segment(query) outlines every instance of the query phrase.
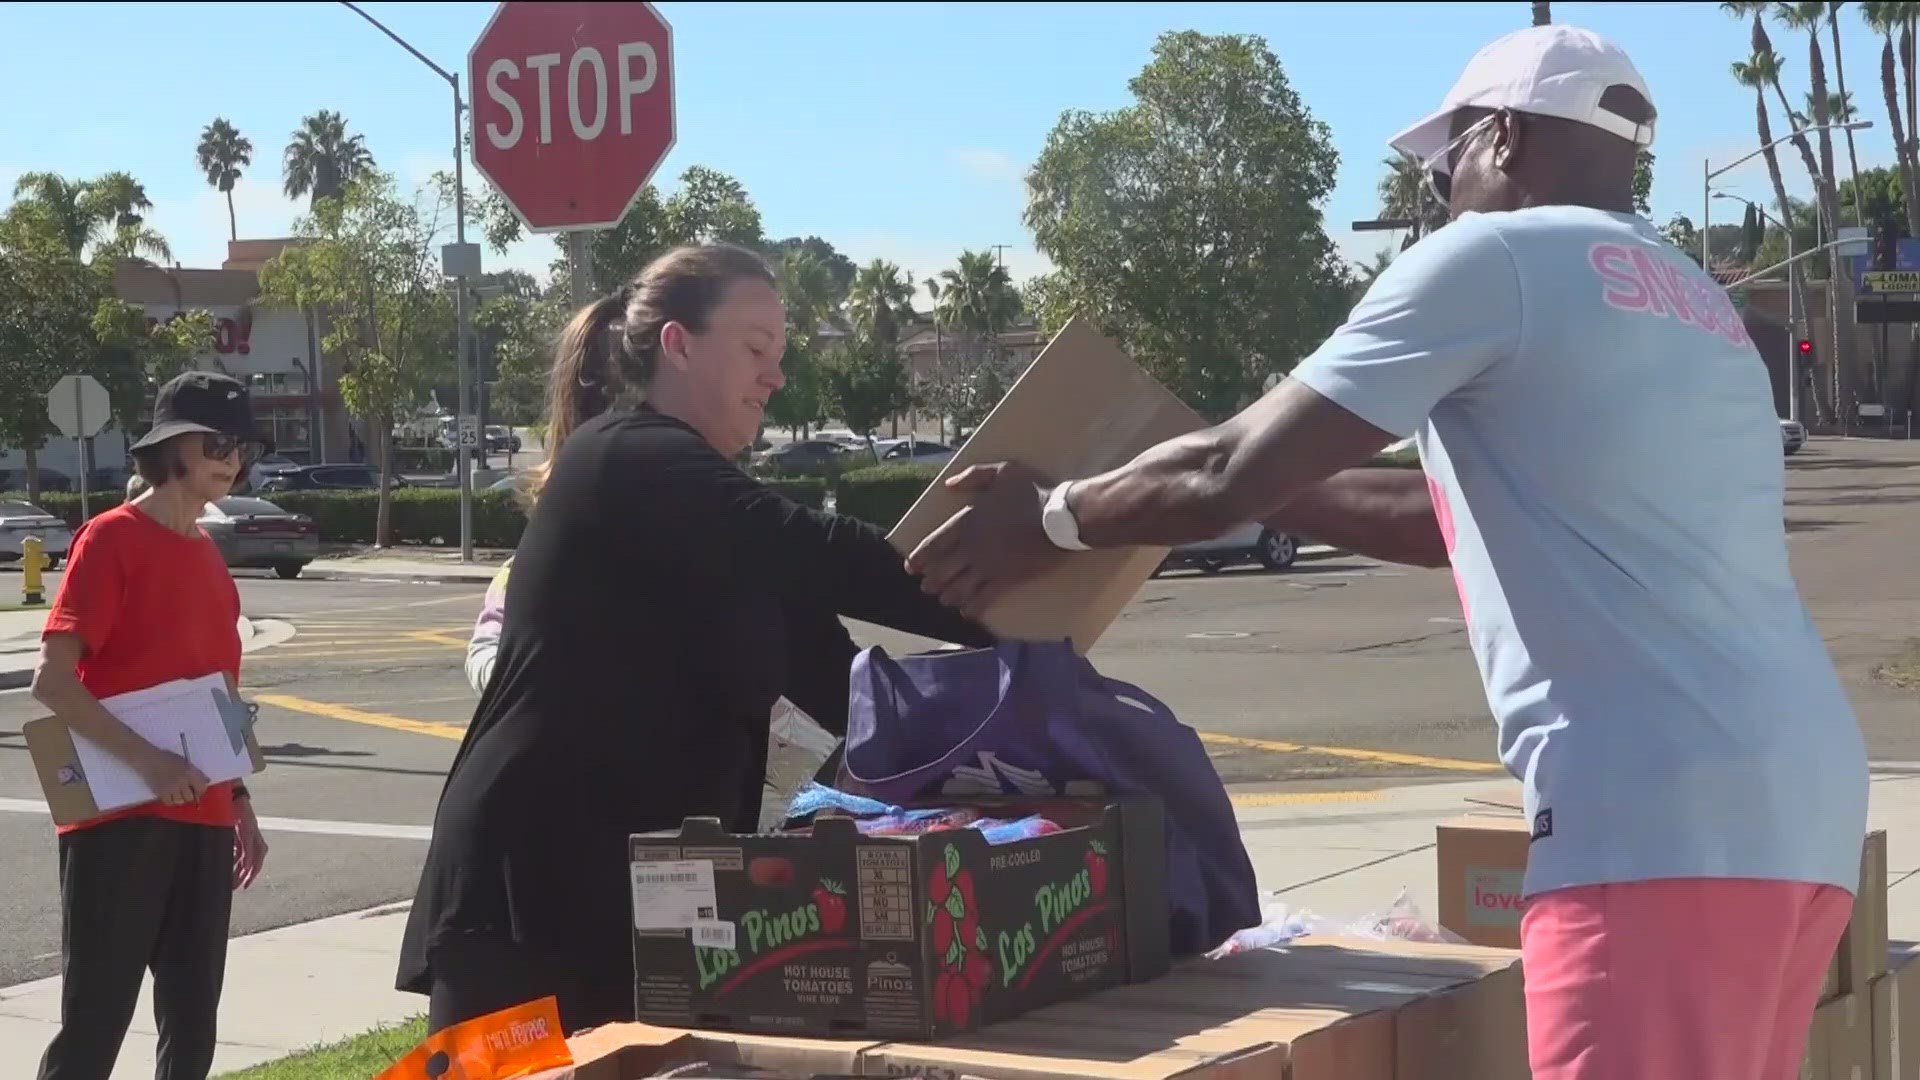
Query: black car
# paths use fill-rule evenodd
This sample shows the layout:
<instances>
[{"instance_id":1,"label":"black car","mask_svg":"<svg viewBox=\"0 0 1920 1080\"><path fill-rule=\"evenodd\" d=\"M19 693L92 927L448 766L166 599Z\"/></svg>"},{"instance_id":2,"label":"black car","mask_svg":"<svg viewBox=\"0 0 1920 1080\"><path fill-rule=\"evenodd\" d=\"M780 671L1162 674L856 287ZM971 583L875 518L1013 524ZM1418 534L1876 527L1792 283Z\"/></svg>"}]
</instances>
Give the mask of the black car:
<instances>
[{"instance_id":1,"label":"black car","mask_svg":"<svg viewBox=\"0 0 1920 1080\"><path fill-rule=\"evenodd\" d=\"M501 425L489 425L484 430L485 451L490 454L520 452L522 444L519 436L508 427Z\"/></svg>"},{"instance_id":2,"label":"black car","mask_svg":"<svg viewBox=\"0 0 1920 1080\"><path fill-rule=\"evenodd\" d=\"M284 491L315 490L378 490L380 486L380 471L372 465L353 463L300 466L279 471L266 479L257 490L262 493ZM390 484L395 489L409 486L396 476Z\"/></svg>"}]
</instances>

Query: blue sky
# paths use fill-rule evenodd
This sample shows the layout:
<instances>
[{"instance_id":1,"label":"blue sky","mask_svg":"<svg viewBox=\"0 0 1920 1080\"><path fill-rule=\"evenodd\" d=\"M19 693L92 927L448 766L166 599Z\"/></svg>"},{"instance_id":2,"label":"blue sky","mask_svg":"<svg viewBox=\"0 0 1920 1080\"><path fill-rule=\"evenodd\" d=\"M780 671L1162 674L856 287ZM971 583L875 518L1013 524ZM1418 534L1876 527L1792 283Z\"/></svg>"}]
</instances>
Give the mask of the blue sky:
<instances>
[{"instance_id":1,"label":"blue sky","mask_svg":"<svg viewBox=\"0 0 1920 1080\"><path fill-rule=\"evenodd\" d=\"M858 261L885 256L923 278L951 264L962 249L1001 244L1016 280L1047 268L1021 223L1023 174L1064 108L1118 108L1158 33L1181 28L1265 36L1311 112L1329 124L1342 159L1337 187L1324 208L1330 234L1350 258L1363 259L1387 242L1345 228L1377 211L1375 189L1389 134L1435 106L1475 48L1530 21L1530 4L1517 1L1423 5L1324 3L1176 4L724 4L660 2L674 29L680 139L655 180L669 187L686 166L703 163L738 177L758 203L769 235L820 234ZM279 152L302 116L324 107L343 111L381 163L410 185L451 164L451 103L445 84L346 8L333 4L11 4L0 6L0 178L8 194L18 173L42 168L80 177L122 167L140 178L157 204L153 218L186 266L218 266L227 237L226 206L196 170L192 150L203 125L225 115L255 142L254 166L236 193L242 237L285 235L300 207L280 196ZM1555 3L1555 21L1587 26L1623 44L1648 79L1661 113L1652 219L1700 215L1702 158L1723 164L1755 147L1753 98L1727 72L1747 51L1747 29L1710 3ZM463 71L468 48L494 9L491 3L369 3L367 9L447 69ZM1849 7L1841 17L1853 98L1876 128L1858 135L1862 168L1893 160L1878 80L1878 42ZM1772 28L1796 108L1805 94L1806 35ZM1715 183L1722 190L1770 200L1765 165L1758 159ZM554 251L544 236L487 262L543 272ZM1783 145L1783 164L1797 195L1809 187L1796 153ZM1737 220L1739 206L1721 200L1714 219Z\"/></svg>"}]
</instances>

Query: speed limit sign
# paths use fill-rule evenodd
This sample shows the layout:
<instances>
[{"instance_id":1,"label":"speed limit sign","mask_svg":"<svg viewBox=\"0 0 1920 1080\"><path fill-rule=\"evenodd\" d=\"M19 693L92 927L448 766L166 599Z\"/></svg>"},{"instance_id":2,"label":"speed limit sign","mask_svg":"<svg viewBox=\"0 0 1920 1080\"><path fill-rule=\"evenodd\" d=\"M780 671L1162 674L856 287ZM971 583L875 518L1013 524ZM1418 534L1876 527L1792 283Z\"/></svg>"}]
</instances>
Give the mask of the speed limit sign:
<instances>
[{"instance_id":1,"label":"speed limit sign","mask_svg":"<svg viewBox=\"0 0 1920 1080\"><path fill-rule=\"evenodd\" d=\"M462 447L473 447L479 444L479 429L478 418L473 416L462 416L459 423L459 442Z\"/></svg>"}]
</instances>

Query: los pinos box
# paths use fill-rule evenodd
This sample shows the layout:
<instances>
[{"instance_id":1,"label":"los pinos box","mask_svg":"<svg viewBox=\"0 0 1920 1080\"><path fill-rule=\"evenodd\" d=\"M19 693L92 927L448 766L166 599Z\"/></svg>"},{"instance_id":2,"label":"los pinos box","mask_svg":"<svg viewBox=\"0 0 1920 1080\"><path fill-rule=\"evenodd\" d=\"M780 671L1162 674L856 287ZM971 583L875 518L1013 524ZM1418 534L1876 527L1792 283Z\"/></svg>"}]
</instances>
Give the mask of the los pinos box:
<instances>
[{"instance_id":1,"label":"los pinos box","mask_svg":"<svg viewBox=\"0 0 1920 1080\"><path fill-rule=\"evenodd\" d=\"M969 798L940 805L972 807L998 819L1038 814L1061 827L1055 832L994 844L979 828L959 827L908 835L868 835L850 818L823 816L803 831L733 835L712 818L690 819L672 833L635 834L630 840L636 1015L643 1022L675 1027L813 1036L935 1039L1120 984L1157 978L1169 969L1164 812L1157 800Z\"/></svg>"}]
</instances>

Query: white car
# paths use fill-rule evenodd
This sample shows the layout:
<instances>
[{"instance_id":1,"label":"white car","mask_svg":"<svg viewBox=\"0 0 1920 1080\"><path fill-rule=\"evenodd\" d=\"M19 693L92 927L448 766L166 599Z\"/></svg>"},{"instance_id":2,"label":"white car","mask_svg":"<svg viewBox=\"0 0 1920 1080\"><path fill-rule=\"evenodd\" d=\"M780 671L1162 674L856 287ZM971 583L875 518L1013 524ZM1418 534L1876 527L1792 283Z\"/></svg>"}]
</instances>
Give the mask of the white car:
<instances>
[{"instance_id":1,"label":"white car","mask_svg":"<svg viewBox=\"0 0 1920 1080\"><path fill-rule=\"evenodd\" d=\"M1227 566L1255 562L1271 570L1286 569L1296 560L1300 546L1300 538L1253 523L1238 528L1217 539L1181 545L1172 549L1155 574L1179 567L1194 567L1208 574L1216 573Z\"/></svg>"},{"instance_id":2,"label":"white car","mask_svg":"<svg viewBox=\"0 0 1920 1080\"><path fill-rule=\"evenodd\" d=\"M1781 433L1784 453L1788 455L1794 454L1804 446L1807 438L1805 427L1798 421L1781 418L1779 422Z\"/></svg>"},{"instance_id":3,"label":"white car","mask_svg":"<svg viewBox=\"0 0 1920 1080\"><path fill-rule=\"evenodd\" d=\"M42 542L42 551L47 557L46 569L53 569L68 555L73 535L64 520L24 501L0 500L0 561L18 562L24 554L23 542L30 536L38 536Z\"/></svg>"}]
</instances>

